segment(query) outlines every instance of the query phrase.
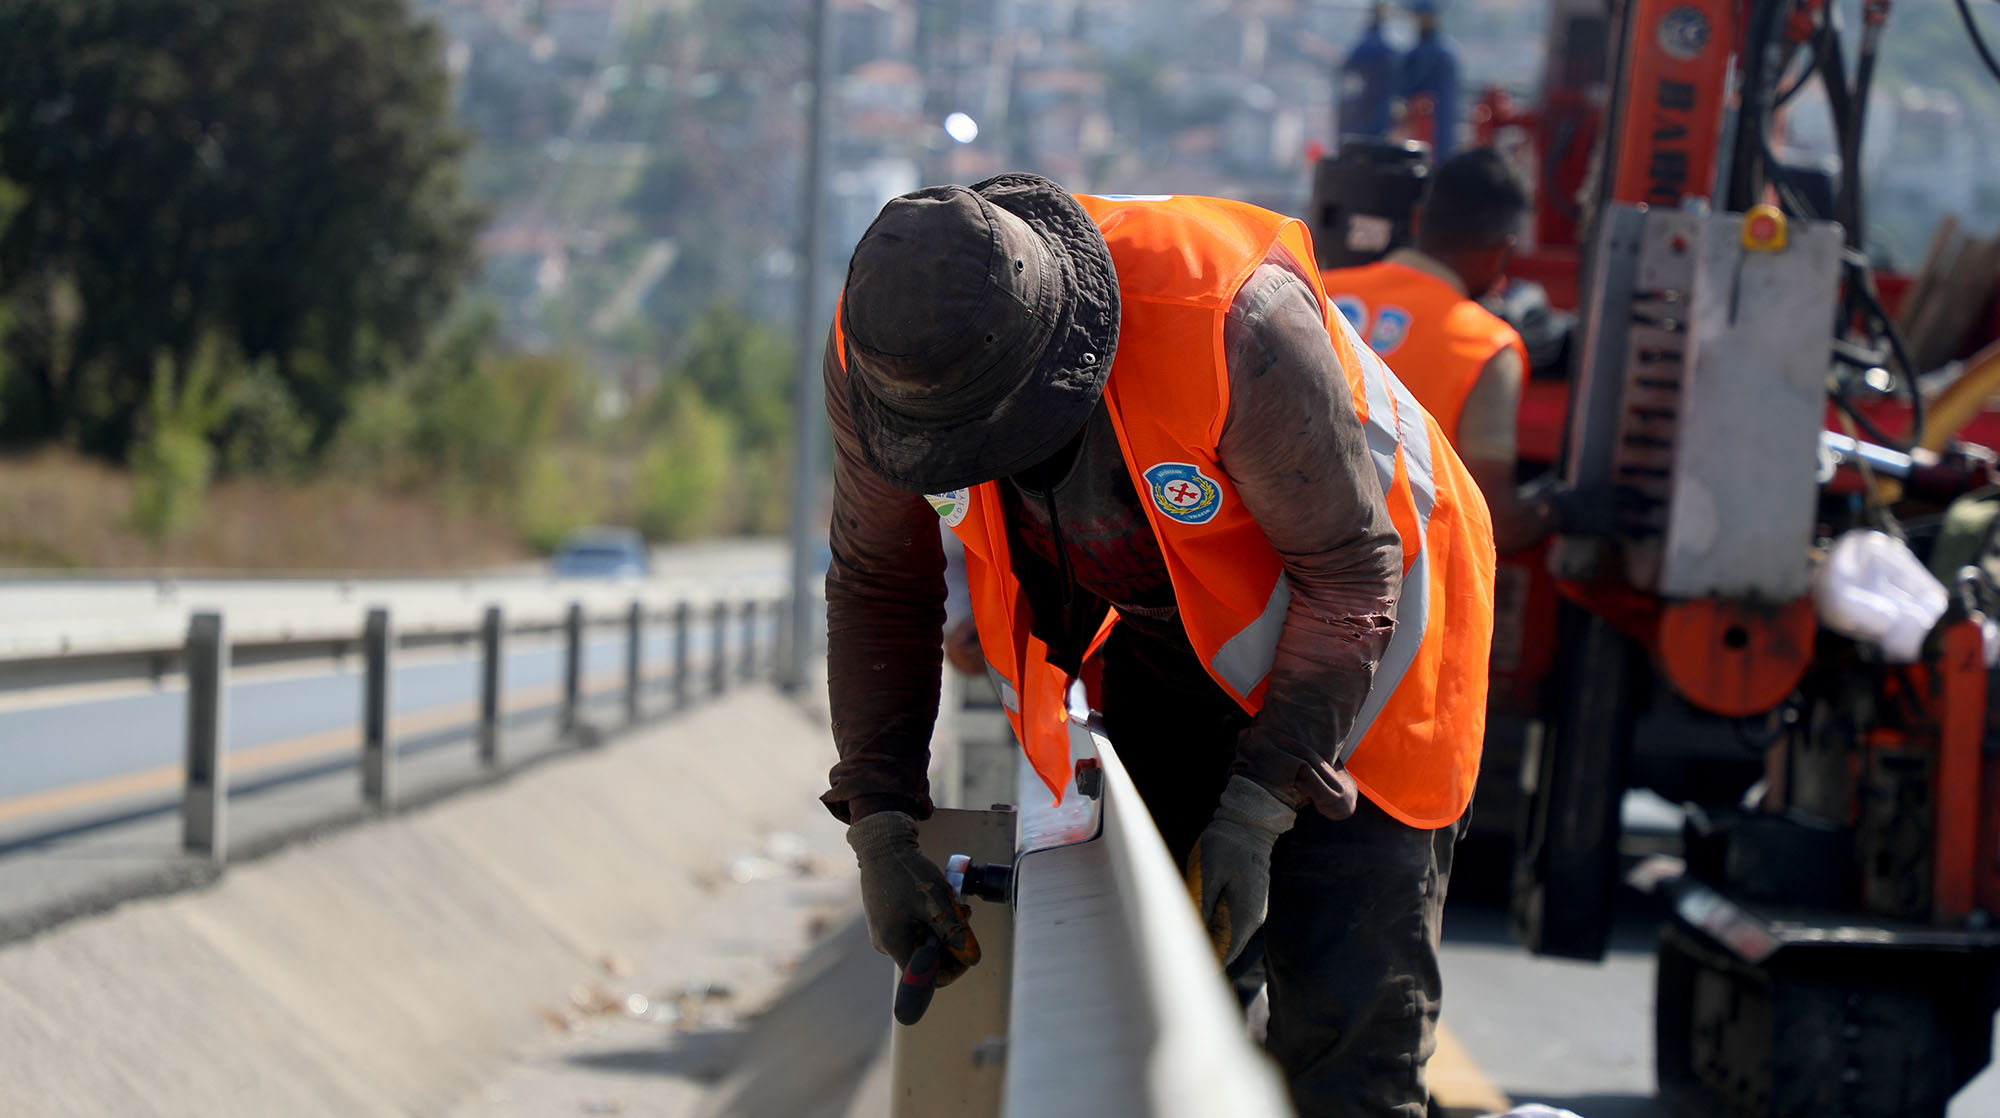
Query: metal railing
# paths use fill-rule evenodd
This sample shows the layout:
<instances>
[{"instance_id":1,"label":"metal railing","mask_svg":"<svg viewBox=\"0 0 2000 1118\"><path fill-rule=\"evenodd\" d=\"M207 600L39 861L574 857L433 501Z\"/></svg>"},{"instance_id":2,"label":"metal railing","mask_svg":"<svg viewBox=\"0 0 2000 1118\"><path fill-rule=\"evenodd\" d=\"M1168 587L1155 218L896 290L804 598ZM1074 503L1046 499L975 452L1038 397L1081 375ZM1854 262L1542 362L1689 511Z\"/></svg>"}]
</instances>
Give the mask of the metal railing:
<instances>
[{"instance_id":1,"label":"metal railing","mask_svg":"<svg viewBox=\"0 0 2000 1118\"><path fill-rule=\"evenodd\" d=\"M1071 722L1072 759L1084 761L1085 792L1072 781L1059 808L1033 773L1022 771L1014 798L1020 810L940 810L923 826L922 847L935 858L965 852L978 861L1014 856L1013 894L1006 904L966 898L984 951L981 963L937 995L923 1021L896 1029L892 1066L893 1118L942 1113L991 1118L1282 1118L1293 1113L1275 1065L1249 1038L1243 1014L1225 981L1180 874L1110 741L1079 710ZM974 706L954 737L969 789L975 773L994 769L996 758L975 755L992 749L1018 755L1010 733L996 731ZM1096 812L1079 810L1094 789Z\"/></svg>"},{"instance_id":2,"label":"metal railing","mask_svg":"<svg viewBox=\"0 0 2000 1118\"><path fill-rule=\"evenodd\" d=\"M1063 1006L1060 1012L1015 1013L1009 1029L1004 1114L1010 1117L1078 1115L1184 1118L1225 1114L1242 1118L1279 1118L1293 1113L1274 1064L1252 1042L1182 879L1132 781L1106 738L1093 729L1091 735L1102 774L1101 829L1090 842L1024 853L1016 873L1014 1006Z\"/></svg>"},{"instance_id":3,"label":"metal railing","mask_svg":"<svg viewBox=\"0 0 2000 1118\"><path fill-rule=\"evenodd\" d=\"M186 677L184 780L180 807L182 848L221 863L227 855L229 684L233 669L328 660L333 666L358 655L362 685L356 744L362 802L371 809L392 809L398 800L398 745L392 716L397 656L413 649L477 646L477 692L470 735L480 769L495 774L513 765L506 746L506 662L511 638L558 635L562 648L555 722L561 744L588 748L609 728L585 717L591 698L583 672L586 642L592 634L614 629L624 635L620 711L627 726L667 712L645 702L648 682L647 641L659 625L667 628L670 662L665 680L673 711L685 710L701 695L721 695L735 682L767 674L776 664L790 597L766 591L678 598L621 596L610 590L551 590L526 600L515 594L509 604L424 610L406 627L387 606L368 607L356 623L350 610L344 623L322 608L309 617L259 615L236 634L222 610L197 610L189 615L182 641L128 640L106 650L0 657L0 692L90 683L162 681L171 676ZM708 649L695 649L697 623L710 627Z\"/></svg>"}]
</instances>

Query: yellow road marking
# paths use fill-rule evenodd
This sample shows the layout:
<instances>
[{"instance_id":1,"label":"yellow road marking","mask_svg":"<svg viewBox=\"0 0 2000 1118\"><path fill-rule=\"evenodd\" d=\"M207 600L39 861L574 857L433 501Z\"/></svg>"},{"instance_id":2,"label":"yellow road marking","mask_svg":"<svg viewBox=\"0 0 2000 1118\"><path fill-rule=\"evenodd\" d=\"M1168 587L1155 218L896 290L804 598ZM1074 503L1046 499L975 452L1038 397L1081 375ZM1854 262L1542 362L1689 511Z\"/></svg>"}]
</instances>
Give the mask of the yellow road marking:
<instances>
[{"instance_id":1,"label":"yellow road marking","mask_svg":"<svg viewBox=\"0 0 2000 1118\"><path fill-rule=\"evenodd\" d=\"M1437 1029L1435 1053L1427 1065L1427 1079L1430 1091L1438 1107L1452 1118L1499 1113L1509 1110L1512 1104L1506 1095L1498 1089L1479 1067L1463 1044L1443 1023Z\"/></svg>"},{"instance_id":2,"label":"yellow road marking","mask_svg":"<svg viewBox=\"0 0 2000 1118\"><path fill-rule=\"evenodd\" d=\"M184 780L184 767L176 763L0 800L0 823L173 789ZM359 748L360 726L351 725L230 752L226 756L227 771L233 776ZM438 706L394 716L391 730L398 739L476 720L476 703L468 701ZM552 684L506 694L503 705L508 714L560 700L560 685ZM607 684L623 685L624 671L600 672L581 681L586 697L605 691Z\"/></svg>"}]
</instances>

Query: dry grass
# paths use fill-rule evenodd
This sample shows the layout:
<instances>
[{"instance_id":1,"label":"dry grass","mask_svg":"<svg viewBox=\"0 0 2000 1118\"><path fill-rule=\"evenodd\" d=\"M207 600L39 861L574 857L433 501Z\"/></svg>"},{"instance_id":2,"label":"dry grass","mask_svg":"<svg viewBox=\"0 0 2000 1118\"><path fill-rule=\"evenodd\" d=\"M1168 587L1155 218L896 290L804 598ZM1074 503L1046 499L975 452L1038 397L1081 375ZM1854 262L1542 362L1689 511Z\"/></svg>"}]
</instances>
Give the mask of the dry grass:
<instances>
[{"instance_id":1,"label":"dry grass","mask_svg":"<svg viewBox=\"0 0 2000 1118\"><path fill-rule=\"evenodd\" d=\"M53 451L0 459L0 568L215 569L261 571L357 570L422 571L485 566L524 559L525 553L504 518L448 508L416 496L383 493L334 479L290 486L261 481L224 481L210 489L199 524L158 550L131 525L132 480L123 472L69 453Z\"/></svg>"}]
</instances>

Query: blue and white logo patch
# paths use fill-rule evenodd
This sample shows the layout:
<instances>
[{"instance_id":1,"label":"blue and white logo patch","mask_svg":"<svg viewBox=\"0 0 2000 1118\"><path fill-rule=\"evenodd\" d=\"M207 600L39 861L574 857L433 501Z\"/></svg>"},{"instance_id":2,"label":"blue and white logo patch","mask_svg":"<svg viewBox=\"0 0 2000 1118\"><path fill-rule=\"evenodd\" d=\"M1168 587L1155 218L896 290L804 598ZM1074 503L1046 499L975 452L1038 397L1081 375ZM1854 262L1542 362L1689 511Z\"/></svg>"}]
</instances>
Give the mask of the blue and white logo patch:
<instances>
[{"instance_id":1,"label":"blue and white logo patch","mask_svg":"<svg viewBox=\"0 0 2000 1118\"><path fill-rule=\"evenodd\" d=\"M1398 350L1407 338L1412 315L1406 310L1395 306L1385 306L1378 312L1372 329L1368 334L1368 346L1377 354L1385 357Z\"/></svg>"},{"instance_id":2,"label":"blue and white logo patch","mask_svg":"<svg viewBox=\"0 0 2000 1118\"><path fill-rule=\"evenodd\" d=\"M1213 519L1220 510L1222 493L1215 480L1205 475L1194 465L1176 462L1164 462L1147 469L1144 473L1153 502L1164 515L1178 522L1189 524L1203 524Z\"/></svg>"},{"instance_id":3,"label":"blue and white logo patch","mask_svg":"<svg viewBox=\"0 0 2000 1118\"><path fill-rule=\"evenodd\" d=\"M1360 298L1351 294L1343 294L1331 297L1331 302L1357 334L1364 334L1368 326L1368 307Z\"/></svg>"},{"instance_id":4,"label":"blue and white logo patch","mask_svg":"<svg viewBox=\"0 0 2000 1118\"><path fill-rule=\"evenodd\" d=\"M926 494L926 500L937 513L946 527L955 528L964 520L969 511L970 503L969 489L962 488L951 492L936 494Z\"/></svg>"}]
</instances>

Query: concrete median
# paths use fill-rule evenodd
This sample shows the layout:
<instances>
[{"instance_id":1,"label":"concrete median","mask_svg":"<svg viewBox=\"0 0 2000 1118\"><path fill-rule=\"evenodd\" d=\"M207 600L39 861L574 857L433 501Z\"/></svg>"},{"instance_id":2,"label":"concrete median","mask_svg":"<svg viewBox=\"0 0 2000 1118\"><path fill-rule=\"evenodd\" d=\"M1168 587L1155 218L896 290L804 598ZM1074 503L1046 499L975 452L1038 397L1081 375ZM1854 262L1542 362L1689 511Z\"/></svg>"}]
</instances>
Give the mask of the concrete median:
<instances>
[{"instance_id":1,"label":"concrete median","mask_svg":"<svg viewBox=\"0 0 2000 1118\"><path fill-rule=\"evenodd\" d=\"M490 788L311 841L231 870L206 889L133 904L0 949L0 1106L8 1113L266 1115L442 1113L479 1089L502 1058L539 1035L538 1011L613 957L667 937L726 882L729 857L776 829L800 827L833 755L822 720L758 687Z\"/></svg>"}]
</instances>

